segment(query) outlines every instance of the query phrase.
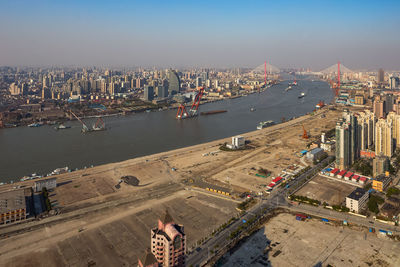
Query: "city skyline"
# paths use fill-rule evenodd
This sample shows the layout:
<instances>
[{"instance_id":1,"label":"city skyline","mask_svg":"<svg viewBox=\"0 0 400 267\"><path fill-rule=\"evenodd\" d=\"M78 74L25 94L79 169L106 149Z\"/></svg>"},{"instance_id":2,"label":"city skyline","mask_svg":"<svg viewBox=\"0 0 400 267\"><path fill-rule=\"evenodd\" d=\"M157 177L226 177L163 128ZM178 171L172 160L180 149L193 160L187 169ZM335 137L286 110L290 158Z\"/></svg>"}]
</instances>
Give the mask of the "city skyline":
<instances>
[{"instance_id":1,"label":"city skyline","mask_svg":"<svg viewBox=\"0 0 400 267\"><path fill-rule=\"evenodd\" d=\"M205 1L200 4L196 4L179 1L153 1L149 2L129 1L121 1L114 3L88 1L84 3L77 1L61 2L41 1L37 2L19 1L2 3L0 11L0 33L3 37L0 46L0 65L21 66L44 66L55 65L129 67L127 66L160 67L228 67L256 67L266 60L273 65L282 68L294 68L303 67L318 71L341 61L351 69L363 69L376 70L381 67L387 70L398 70L400 38L395 33L400 21L396 13L400 4L395 1L382 1L378 3L371 1L358 1L350 3L343 1L328 2L308 1L302 4L294 1L275 2L255 1L247 3L232 1Z\"/></svg>"}]
</instances>

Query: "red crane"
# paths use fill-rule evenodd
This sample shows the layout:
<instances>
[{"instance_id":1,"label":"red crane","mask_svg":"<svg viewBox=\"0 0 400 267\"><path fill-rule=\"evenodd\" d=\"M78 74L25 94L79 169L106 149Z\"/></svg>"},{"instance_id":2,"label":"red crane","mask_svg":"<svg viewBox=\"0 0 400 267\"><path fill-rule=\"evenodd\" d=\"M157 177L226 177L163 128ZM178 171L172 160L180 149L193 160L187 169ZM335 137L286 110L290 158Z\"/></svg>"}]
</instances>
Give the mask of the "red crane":
<instances>
[{"instance_id":1,"label":"red crane","mask_svg":"<svg viewBox=\"0 0 400 267\"><path fill-rule=\"evenodd\" d=\"M340 86L340 61L338 61L338 74L337 78L338 82L338 85L336 89L336 95L337 97L339 92Z\"/></svg>"},{"instance_id":2,"label":"red crane","mask_svg":"<svg viewBox=\"0 0 400 267\"><path fill-rule=\"evenodd\" d=\"M190 117L193 117L198 115L198 110L200 102L204 92L204 87L201 87L198 93L197 93L190 109L188 113L184 104L181 104L178 108L178 110L176 116L177 119L182 119Z\"/></svg>"},{"instance_id":3,"label":"red crane","mask_svg":"<svg viewBox=\"0 0 400 267\"><path fill-rule=\"evenodd\" d=\"M305 139L309 139L309 136L303 124L302 125L303 130L303 134L302 138Z\"/></svg>"}]
</instances>

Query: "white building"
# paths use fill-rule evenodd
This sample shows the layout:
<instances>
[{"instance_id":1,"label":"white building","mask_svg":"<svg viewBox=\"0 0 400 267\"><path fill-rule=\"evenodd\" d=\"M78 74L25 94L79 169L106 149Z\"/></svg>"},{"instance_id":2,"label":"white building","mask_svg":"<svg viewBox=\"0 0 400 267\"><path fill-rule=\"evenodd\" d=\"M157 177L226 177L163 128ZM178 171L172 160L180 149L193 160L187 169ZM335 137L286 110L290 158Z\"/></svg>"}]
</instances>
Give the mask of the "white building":
<instances>
[{"instance_id":1,"label":"white building","mask_svg":"<svg viewBox=\"0 0 400 267\"><path fill-rule=\"evenodd\" d=\"M354 212L359 213L365 206L367 202L369 197L369 193L363 189L361 188L356 188L350 195L346 197L346 207L350 209L351 212Z\"/></svg>"},{"instance_id":2,"label":"white building","mask_svg":"<svg viewBox=\"0 0 400 267\"><path fill-rule=\"evenodd\" d=\"M48 190L56 188L57 185L56 178L47 178L49 179L44 179L38 180L34 182L34 187L33 185L34 192L38 192L42 191L44 187Z\"/></svg>"},{"instance_id":3,"label":"white building","mask_svg":"<svg viewBox=\"0 0 400 267\"><path fill-rule=\"evenodd\" d=\"M244 147L245 143L245 138L242 136L234 136L236 137L232 137L232 147L237 149L240 148Z\"/></svg>"},{"instance_id":4,"label":"white building","mask_svg":"<svg viewBox=\"0 0 400 267\"><path fill-rule=\"evenodd\" d=\"M335 143L331 141L326 142L320 144L321 149L325 150L323 151L327 151L329 152L333 151L335 147Z\"/></svg>"}]
</instances>

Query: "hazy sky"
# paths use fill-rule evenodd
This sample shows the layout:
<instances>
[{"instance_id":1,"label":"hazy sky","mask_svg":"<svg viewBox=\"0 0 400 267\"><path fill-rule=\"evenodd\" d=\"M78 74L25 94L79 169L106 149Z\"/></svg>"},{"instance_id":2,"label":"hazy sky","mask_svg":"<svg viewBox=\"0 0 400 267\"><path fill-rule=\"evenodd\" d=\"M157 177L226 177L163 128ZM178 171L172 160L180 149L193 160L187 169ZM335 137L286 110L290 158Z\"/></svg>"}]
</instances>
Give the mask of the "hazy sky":
<instances>
[{"instance_id":1,"label":"hazy sky","mask_svg":"<svg viewBox=\"0 0 400 267\"><path fill-rule=\"evenodd\" d=\"M400 15L400 1L368 0L358 1L323 0L313 1L244 0L240 1L196 0L176 1L172 0L114 1L68 0L64 1L16 0L0 0L0 65L66 65L147 66L177 67L184 66L235 67L251 67L263 64L264 60L279 67L308 67L317 70L330 66L339 60L346 66L353 69L374 69L380 67L387 69L400 69Z\"/></svg>"}]
</instances>

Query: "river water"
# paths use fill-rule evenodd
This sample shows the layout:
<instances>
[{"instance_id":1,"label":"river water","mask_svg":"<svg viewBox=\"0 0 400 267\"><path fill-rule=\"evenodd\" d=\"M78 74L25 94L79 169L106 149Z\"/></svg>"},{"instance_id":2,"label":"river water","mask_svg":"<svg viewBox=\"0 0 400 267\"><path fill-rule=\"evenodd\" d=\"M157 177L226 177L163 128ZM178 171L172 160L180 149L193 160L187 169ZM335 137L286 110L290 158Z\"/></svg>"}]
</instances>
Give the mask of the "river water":
<instances>
[{"instance_id":1,"label":"river water","mask_svg":"<svg viewBox=\"0 0 400 267\"><path fill-rule=\"evenodd\" d=\"M200 106L201 111L225 109L229 112L213 115L196 117L179 121L175 119L176 110L143 113L125 116L104 118L108 130L104 131L82 134L80 122L75 121L65 123L73 128L55 131L52 126L44 126L35 128L21 127L6 129L0 129L0 182L16 181L23 176L34 173L45 174L59 167L82 168L86 166L115 162L201 143L227 137L254 130L260 121L273 120L279 123L283 117L288 118L300 116L312 111L317 103L322 100L328 103L332 100L333 94L328 84L322 81L315 81L305 78L298 81L298 86L286 92L288 81L275 85L263 92L239 98L209 103ZM307 95L301 99L297 98L302 91ZM249 111L252 107L256 109L253 113Z\"/></svg>"}]
</instances>

